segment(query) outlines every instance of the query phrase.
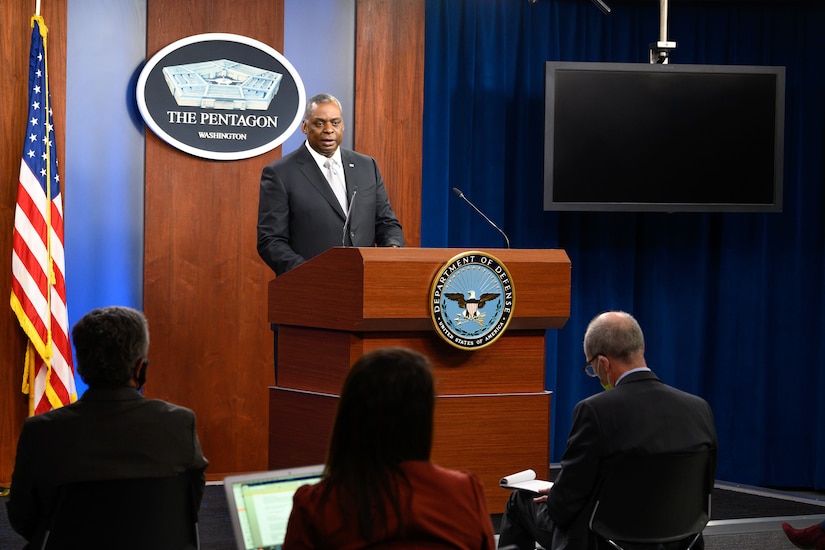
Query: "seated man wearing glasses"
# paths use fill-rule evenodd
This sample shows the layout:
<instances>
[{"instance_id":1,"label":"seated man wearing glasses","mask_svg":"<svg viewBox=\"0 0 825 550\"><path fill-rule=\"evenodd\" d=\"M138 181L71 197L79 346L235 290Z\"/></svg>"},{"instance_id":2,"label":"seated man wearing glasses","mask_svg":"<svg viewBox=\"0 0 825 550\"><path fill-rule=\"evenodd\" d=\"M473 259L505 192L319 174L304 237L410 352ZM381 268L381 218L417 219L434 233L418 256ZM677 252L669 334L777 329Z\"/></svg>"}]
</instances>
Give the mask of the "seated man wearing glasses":
<instances>
[{"instance_id":1,"label":"seated man wearing glasses","mask_svg":"<svg viewBox=\"0 0 825 550\"><path fill-rule=\"evenodd\" d=\"M644 337L638 322L629 313L612 311L601 314L591 321L585 333L584 350L587 361L583 369L587 375L599 380L606 391L589 397L576 405L566 448L561 461L561 469L552 488L537 496L527 491L516 490L511 495L501 522L499 547L512 545L520 549L534 549L537 542L546 549L590 550L598 547L596 538L587 527L592 510L594 493L605 473L607 460L633 452L662 453L716 449L717 439L711 408L705 400L666 385L647 367L644 356Z\"/></svg>"}]
</instances>

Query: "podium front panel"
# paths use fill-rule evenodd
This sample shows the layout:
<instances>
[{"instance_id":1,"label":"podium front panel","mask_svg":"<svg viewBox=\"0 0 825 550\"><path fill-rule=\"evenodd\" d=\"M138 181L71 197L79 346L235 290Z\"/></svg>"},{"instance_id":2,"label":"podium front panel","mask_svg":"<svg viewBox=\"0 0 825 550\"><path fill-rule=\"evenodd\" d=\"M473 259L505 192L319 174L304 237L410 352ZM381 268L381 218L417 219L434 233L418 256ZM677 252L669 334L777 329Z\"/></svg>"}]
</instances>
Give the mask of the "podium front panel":
<instances>
[{"instance_id":1,"label":"podium front panel","mask_svg":"<svg viewBox=\"0 0 825 550\"><path fill-rule=\"evenodd\" d=\"M439 396L436 401L432 461L447 468L469 471L477 475L483 484L490 513L502 513L509 493L499 487L498 482L502 476L529 468L545 479L549 476L549 451L551 394L547 392L527 394L468 395ZM338 400L336 395L271 387L270 392L270 432L269 469L275 469L322 463L326 460L326 454Z\"/></svg>"},{"instance_id":2,"label":"podium front panel","mask_svg":"<svg viewBox=\"0 0 825 550\"><path fill-rule=\"evenodd\" d=\"M275 324L360 332L373 331L416 331L431 328L429 294L433 280L441 267L453 257L468 251L464 249L387 248L347 248L335 247L269 282L268 321ZM564 250L491 249L485 251L500 260L509 272L515 289L515 306L510 326L516 330L560 328L564 325L570 314L571 264Z\"/></svg>"},{"instance_id":3,"label":"podium front panel","mask_svg":"<svg viewBox=\"0 0 825 550\"><path fill-rule=\"evenodd\" d=\"M477 475L484 486L490 514L503 513L510 492L499 487L499 481L504 476L527 469L533 469L539 478L548 479L549 474L550 428L551 393L547 392L532 394L487 395L473 396L440 396L436 402L436 417L432 455L432 461L445 467L469 471Z\"/></svg>"},{"instance_id":4,"label":"podium front panel","mask_svg":"<svg viewBox=\"0 0 825 550\"><path fill-rule=\"evenodd\" d=\"M419 351L428 357L433 365L438 394L488 394L544 392L545 331L511 331L487 347L472 351L467 351L451 347L433 332L389 332L351 333L340 331L284 326L279 331L278 386L327 393L338 393L352 363L363 354L384 347L399 346Z\"/></svg>"}]
</instances>

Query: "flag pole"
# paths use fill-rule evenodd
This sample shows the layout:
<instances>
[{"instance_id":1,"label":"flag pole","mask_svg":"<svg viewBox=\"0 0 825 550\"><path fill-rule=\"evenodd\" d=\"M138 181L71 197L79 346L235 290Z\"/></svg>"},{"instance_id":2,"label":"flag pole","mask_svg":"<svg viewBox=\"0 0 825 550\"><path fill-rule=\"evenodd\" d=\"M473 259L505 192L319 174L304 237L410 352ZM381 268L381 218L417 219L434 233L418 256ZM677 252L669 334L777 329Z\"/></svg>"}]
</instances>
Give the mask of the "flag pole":
<instances>
[{"instance_id":1,"label":"flag pole","mask_svg":"<svg viewBox=\"0 0 825 550\"><path fill-rule=\"evenodd\" d=\"M10 493L10 488L8 487L0 486L0 497L7 497ZM35 15L38 16L40 15L40 10L41 0L36 0L36 4ZM29 350L31 346L30 340L27 344L27 352L26 354L28 359ZM32 400L29 398L30 404L30 410L31 408L31 404ZM24 379L24 386L26 385L26 381ZM30 411L30 417L31 415L31 409Z\"/></svg>"},{"instance_id":2,"label":"flag pole","mask_svg":"<svg viewBox=\"0 0 825 550\"><path fill-rule=\"evenodd\" d=\"M37 13L32 19L32 27L37 22L43 45L45 77L44 97L46 133L44 143L45 151L45 168L46 174L45 181L46 185L45 192L46 201L45 216L46 227L45 242L48 260L46 270L48 285L46 294L47 314L51 316L52 306L52 287L56 281L52 256L52 173L51 168L52 142L50 138L51 127L50 123L51 117L50 93L49 86L50 81L48 77L48 29L43 18L39 14L41 0L37 0L36 9ZM42 358L46 367L46 378L50 379L53 365L52 360L54 356L51 321L47 326L47 339L45 343L45 353ZM34 396L30 393L30 399Z\"/></svg>"}]
</instances>

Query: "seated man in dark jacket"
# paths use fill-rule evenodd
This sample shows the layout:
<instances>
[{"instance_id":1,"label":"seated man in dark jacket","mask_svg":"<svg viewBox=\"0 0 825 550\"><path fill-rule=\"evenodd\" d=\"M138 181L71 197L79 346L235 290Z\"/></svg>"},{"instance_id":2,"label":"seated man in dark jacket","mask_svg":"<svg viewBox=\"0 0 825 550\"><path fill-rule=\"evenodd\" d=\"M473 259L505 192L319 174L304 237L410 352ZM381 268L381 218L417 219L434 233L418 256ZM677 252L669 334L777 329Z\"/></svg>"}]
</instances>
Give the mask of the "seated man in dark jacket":
<instances>
[{"instance_id":1,"label":"seated man in dark jacket","mask_svg":"<svg viewBox=\"0 0 825 550\"><path fill-rule=\"evenodd\" d=\"M159 400L145 398L139 391L145 381L149 343L148 323L141 312L125 307L108 307L90 311L72 329L78 372L89 388L76 403L27 419L20 435L7 510L11 526L27 540L39 540L46 525L46 520L55 504L60 485L82 481L166 477L188 473L198 505L203 494L207 461L203 455L196 431L194 411Z\"/></svg>"},{"instance_id":2,"label":"seated man in dark jacket","mask_svg":"<svg viewBox=\"0 0 825 550\"><path fill-rule=\"evenodd\" d=\"M636 320L625 312L606 312L592 320L585 333L584 350L586 358L585 373L599 380L607 391L591 396L576 405L560 472L551 488L538 497L526 491L514 491L509 500L501 524L499 546L514 545L521 549L534 549L536 541L549 550L592 550L597 548L597 538L589 531L588 524L594 503L593 496L613 459L632 453L663 453L697 451L712 449L715 457L717 438L711 408L705 400L666 385L647 367L644 357L644 336ZM694 548L703 548L701 541Z\"/></svg>"}]
</instances>

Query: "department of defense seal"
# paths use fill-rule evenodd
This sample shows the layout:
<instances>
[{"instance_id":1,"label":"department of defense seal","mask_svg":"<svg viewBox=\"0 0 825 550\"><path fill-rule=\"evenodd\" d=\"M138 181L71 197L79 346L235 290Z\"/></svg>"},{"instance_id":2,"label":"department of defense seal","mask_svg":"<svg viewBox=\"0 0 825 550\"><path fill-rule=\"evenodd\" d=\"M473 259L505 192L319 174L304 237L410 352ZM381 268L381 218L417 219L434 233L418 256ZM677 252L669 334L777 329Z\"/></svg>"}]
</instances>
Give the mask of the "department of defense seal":
<instances>
[{"instance_id":1,"label":"department of defense seal","mask_svg":"<svg viewBox=\"0 0 825 550\"><path fill-rule=\"evenodd\" d=\"M508 270L497 258L484 252L470 251L458 255L448 261L437 273L433 281L430 294L430 312L436 331L447 342L455 347L466 350L479 349L491 344L505 331L513 313L515 298L515 290Z\"/></svg>"}]
</instances>

